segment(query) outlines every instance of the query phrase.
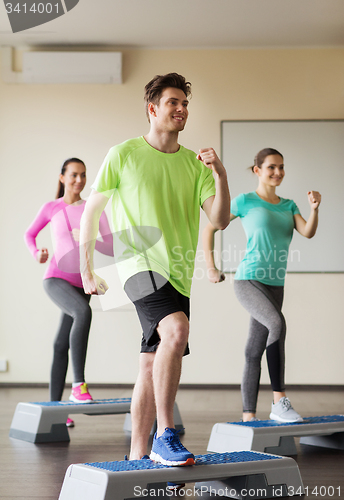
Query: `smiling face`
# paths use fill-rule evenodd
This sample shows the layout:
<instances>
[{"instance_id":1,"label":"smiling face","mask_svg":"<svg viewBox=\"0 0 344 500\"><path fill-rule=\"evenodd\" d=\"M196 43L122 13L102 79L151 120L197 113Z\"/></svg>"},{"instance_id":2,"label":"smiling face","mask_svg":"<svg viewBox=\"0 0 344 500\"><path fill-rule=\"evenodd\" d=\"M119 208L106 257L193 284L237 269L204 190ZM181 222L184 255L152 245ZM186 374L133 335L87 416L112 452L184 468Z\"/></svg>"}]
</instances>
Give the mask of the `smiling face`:
<instances>
[{"instance_id":1,"label":"smiling face","mask_svg":"<svg viewBox=\"0 0 344 500\"><path fill-rule=\"evenodd\" d=\"M285 173L284 169L283 156L277 155L268 155L263 162L260 167L256 166L254 168L254 172L259 178L259 182L272 187L275 187L280 185L284 177Z\"/></svg>"},{"instance_id":2,"label":"smiling face","mask_svg":"<svg viewBox=\"0 0 344 500\"><path fill-rule=\"evenodd\" d=\"M184 129L188 116L188 111L187 107L189 102L184 93L181 89L171 87L167 87L162 93L159 104L149 103L148 108L151 123L161 132L173 132L178 133Z\"/></svg>"},{"instance_id":3,"label":"smiling face","mask_svg":"<svg viewBox=\"0 0 344 500\"><path fill-rule=\"evenodd\" d=\"M84 189L86 182L86 170L84 164L77 162L70 162L67 166L64 174L60 174L60 180L64 185L65 189L65 193L74 196L80 195L81 191Z\"/></svg>"}]
</instances>

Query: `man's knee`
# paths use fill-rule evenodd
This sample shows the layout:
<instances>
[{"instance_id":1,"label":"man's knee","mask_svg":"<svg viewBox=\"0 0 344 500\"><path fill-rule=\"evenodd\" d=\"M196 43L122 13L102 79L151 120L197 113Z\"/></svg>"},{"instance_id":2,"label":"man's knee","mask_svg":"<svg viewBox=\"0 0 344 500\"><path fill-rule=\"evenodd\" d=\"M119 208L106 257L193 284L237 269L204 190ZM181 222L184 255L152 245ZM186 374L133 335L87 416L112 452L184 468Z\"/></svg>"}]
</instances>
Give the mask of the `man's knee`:
<instances>
[{"instance_id":1,"label":"man's knee","mask_svg":"<svg viewBox=\"0 0 344 500\"><path fill-rule=\"evenodd\" d=\"M186 345L189 335L189 323L183 322L181 322L176 325L175 330L175 336L178 342L180 342Z\"/></svg>"},{"instance_id":2,"label":"man's knee","mask_svg":"<svg viewBox=\"0 0 344 500\"><path fill-rule=\"evenodd\" d=\"M182 321L176 321L173 325L170 330L162 339L162 341L167 341L170 345L172 349L179 351L184 352L186 345L188 341L189 333L189 323Z\"/></svg>"}]
</instances>

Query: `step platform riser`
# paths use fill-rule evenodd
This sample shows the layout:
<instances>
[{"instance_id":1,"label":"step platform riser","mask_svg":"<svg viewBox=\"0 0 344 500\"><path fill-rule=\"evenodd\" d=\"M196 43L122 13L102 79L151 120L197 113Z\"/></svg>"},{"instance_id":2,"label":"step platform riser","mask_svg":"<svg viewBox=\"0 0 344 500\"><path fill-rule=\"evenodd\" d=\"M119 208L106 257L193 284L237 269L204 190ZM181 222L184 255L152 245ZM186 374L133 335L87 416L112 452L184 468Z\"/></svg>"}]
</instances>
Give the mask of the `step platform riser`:
<instances>
[{"instance_id":1,"label":"step platform riser","mask_svg":"<svg viewBox=\"0 0 344 500\"><path fill-rule=\"evenodd\" d=\"M196 457L197 461L201 458L202 462L190 467L164 467L152 469L113 471L113 466L124 462L113 462L100 464L103 468L96 467L91 464L74 464L67 469L59 500L131 500L151 496L157 498L170 496L165 489L168 481L176 483L196 483L194 488L198 491L195 496L203 495L208 491L214 494L214 489L226 488L231 495L235 494L234 498L244 498L242 491L249 486L250 498L264 498L259 493L263 492L265 498L276 498L276 492L290 493L296 491L300 494L304 493L303 486L299 470L296 463L293 459L252 452L240 452L233 454L221 454L203 455ZM193 486L185 485L186 496L190 496ZM160 496L156 493L158 489L162 490ZM257 493L255 497L253 489Z\"/></svg>"},{"instance_id":2,"label":"step platform riser","mask_svg":"<svg viewBox=\"0 0 344 500\"><path fill-rule=\"evenodd\" d=\"M233 423L218 423L213 426L208 445L207 450L211 452L218 452L220 453L241 450L252 450L281 455L292 455L297 454L294 438L300 437L300 443L344 450L344 415L332 415L321 417L312 417L303 420L305 422L294 424L279 424L266 419L266 421L241 423L237 422Z\"/></svg>"},{"instance_id":3,"label":"step platform riser","mask_svg":"<svg viewBox=\"0 0 344 500\"><path fill-rule=\"evenodd\" d=\"M300 438L300 443L303 444L315 446L328 448L340 450L344 450L344 431L339 433L335 433L331 435L325 436L306 436Z\"/></svg>"}]
</instances>

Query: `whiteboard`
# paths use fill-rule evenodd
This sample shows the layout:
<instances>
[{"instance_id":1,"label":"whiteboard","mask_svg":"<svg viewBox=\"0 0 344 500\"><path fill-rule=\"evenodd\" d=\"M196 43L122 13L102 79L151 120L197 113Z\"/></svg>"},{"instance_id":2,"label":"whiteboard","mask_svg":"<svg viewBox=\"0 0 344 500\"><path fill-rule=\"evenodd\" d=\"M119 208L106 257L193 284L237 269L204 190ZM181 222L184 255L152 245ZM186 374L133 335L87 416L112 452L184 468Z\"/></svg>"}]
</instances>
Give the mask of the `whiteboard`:
<instances>
[{"instance_id":1,"label":"whiteboard","mask_svg":"<svg viewBox=\"0 0 344 500\"><path fill-rule=\"evenodd\" d=\"M248 168L253 165L255 155L262 149L269 147L276 149L284 156L285 176L281 186L277 188L276 193L283 198L293 199L298 206L303 217L307 220L310 212L307 196L307 192L311 190L319 191L323 197L319 210L319 225L316 235L311 239L305 238L295 231L290 248L287 271L292 272L344 272L344 212L343 208L344 188L344 120L289 120L287 121L221 121L222 160L227 172L232 199L241 193L247 193L256 189L258 183L256 175ZM238 217L222 232L221 263L223 272L234 272L245 253L246 237Z\"/></svg>"}]
</instances>

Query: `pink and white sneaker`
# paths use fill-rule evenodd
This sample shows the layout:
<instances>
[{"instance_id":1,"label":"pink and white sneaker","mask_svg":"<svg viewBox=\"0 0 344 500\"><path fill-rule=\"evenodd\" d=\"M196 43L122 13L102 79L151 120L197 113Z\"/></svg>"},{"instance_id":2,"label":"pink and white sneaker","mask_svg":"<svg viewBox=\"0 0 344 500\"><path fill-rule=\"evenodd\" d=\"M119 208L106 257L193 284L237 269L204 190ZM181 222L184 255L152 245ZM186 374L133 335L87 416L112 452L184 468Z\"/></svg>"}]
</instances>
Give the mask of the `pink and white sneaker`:
<instances>
[{"instance_id":1,"label":"pink and white sneaker","mask_svg":"<svg viewBox=\"0 0 344 500\"><path fill-rule=\"evenodd\" d=\"M66 426L70 428L70 427L74 427L74 425L75 425L73 420L72 419L68 417L66 422Z\"/></svg>"},{"instance_id":2,"label":"pink and white sneaker","mask_svg":"<svg viewBox=\"0 0 344 500\"><path fill-rule=\"evenodd\" d=\"M86 383L83 383L78 386L73 388L72 387L72 391L69 400L74 402L77 403L89 403L93 402L93 398L92 397L88 391L88 387Z\"/></svg>"}]
</instances>

